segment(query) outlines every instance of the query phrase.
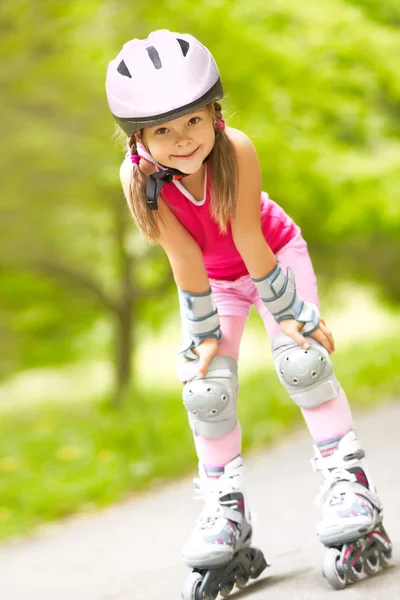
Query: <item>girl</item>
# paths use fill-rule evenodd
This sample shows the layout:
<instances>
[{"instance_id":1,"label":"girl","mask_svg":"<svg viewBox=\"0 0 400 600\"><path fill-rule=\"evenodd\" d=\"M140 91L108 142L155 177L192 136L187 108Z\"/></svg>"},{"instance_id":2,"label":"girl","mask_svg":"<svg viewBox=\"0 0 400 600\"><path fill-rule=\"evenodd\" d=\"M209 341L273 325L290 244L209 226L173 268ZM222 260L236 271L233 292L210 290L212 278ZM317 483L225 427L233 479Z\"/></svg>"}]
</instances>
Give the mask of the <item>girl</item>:
<instances>
[{"instance_id":1,"label":"girl","mask_svg":"<svg viewBox=\"0 0 400 600\"><path fill-rule=\"evenodd\" d=\"M127 137L129 152L121 167L121 182L136 225L149 241L159 243L167 254L178 289L184 336L178 369L199 460L199 479L195 482L206 504L182 554L187 565L196 569L182 594L184 598L215 598L219 589L227 596L235 581L240 588L250 576L257 576L266 565L261 553L251 550L251 520L244 488L240 428L236 414L238 387L237 362L244 325L253 303L261 315L269 337L278 377L303 414L315 445L315 469L321 471L325 480L320 493L321 517L316 530L321 542L331 548L324 563L324 572L333 585L340 588L366 571L379 567L375 554L369 549L374 540L385 559L390 558L390 544L382 526L382 507L364 460L364 453L354 431L351 412L344 392L335 376L330 356L334 349L333 337L319 313L317 286L307 246L296 223L261 190L261 175L256 150L246 134L225 126L220 107L223 91L218 69L209 51L193 37L164 30L151 33L147 39L129 41L108 67L106 87L110 110ZM360 560L354 562L354 553L361 537L371 542L366 544ZM242 572L235 562L239 555ZM217 569L230 564L232 569Z\"/></svg>"}]
</instances>

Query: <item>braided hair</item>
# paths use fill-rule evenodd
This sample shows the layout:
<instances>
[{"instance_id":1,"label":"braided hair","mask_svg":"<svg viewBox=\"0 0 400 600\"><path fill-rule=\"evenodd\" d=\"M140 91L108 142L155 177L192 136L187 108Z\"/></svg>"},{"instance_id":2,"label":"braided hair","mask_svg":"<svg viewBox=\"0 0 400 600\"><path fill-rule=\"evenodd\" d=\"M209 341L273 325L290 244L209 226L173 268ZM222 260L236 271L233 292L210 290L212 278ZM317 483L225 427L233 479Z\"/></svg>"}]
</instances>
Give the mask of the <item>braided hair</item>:
<instances>
[{"instance_id":1,"label":"braided hair","mask_svg":"<svg viewBox=\"0 0 400 600\"><path fill-rule=\"evenodd\" d=\"M137 132L133 132L129 138L128 145L131 156L132 164L132 171L130 185L130 194L128 200L129 206L136 225L146 238L150 241L155 242L159 234L159 224L160 218L159 211L150 210L147 199L146 191L147 181L147 176L140 170L140 159L137 148L136 136Z\"/></svg>"},{"instance_id":2,"label":"braided hair","mask_svg":"<svg viewBox=\"0 0 400 600\"><path fill-rule=\"evenodd\" d=\"M219 224L221 232L226 232L229 220L235 215L237 199L237 166L236 159L232 145L225 130L220 102L214 101L210 106L213 116L215 131L215 143L212 151L209 157L211 169L212 183L211 214L214 221Z\"/></svg>"}]
</instances>

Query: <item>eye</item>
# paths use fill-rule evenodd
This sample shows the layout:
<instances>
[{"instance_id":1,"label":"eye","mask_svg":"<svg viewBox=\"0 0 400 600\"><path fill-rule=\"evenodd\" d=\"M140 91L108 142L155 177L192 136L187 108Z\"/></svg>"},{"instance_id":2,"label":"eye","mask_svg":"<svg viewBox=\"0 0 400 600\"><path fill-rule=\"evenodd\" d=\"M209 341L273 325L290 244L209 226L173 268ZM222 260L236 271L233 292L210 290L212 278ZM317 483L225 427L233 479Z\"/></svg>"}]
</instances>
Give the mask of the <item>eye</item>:
<instances>
[{"instance_id":1,"label":"eye","mask_svg":"<svg viewBox=\"0 0 400 600\"><path fill-rule=\"evenodd\" d=\"M156 136L157 135L161 135L165 134L168 130L167 128L163 127L160 128L155 131Z\"/></svg>"},{"instance_id":2,"label":"eye","mask_svg":"<svg viewBox=\"0 0 400 600\"><path fill-rule=\"evenodd\" d=\"M196 124L201 120L200 117L193 117L188 121L189 125L194 125Z\"/></svg>"}]
</instances>

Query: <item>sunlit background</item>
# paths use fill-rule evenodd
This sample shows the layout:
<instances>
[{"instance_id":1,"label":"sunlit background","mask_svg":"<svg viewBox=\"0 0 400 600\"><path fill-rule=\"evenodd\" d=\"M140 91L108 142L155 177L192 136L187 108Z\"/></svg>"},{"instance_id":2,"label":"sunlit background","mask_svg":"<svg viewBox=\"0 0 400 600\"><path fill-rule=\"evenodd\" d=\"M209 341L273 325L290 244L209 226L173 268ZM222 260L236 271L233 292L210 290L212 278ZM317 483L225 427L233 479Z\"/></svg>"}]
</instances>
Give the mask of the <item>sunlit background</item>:
<instances>
[{"instance_id":1,"label":"sunlit background","mask_svg":"<svg viewBox=\"0 0 400 600\"><path fill-rule=\"evenodd\" d=\"M226 93L222 111L229 125L244 130L256 144L263 172L263 188L297 221L307 239L320 286L323 315L336 336L337 350L334 356L337 373L355 410L395 397L399 390L400 284L400 81L398 75L400 4L394 0L306 0L298 3L291 0L158 0L154 3L143 0L73 0L66 2L14 0L0 5L0 75L1 155L0 168L0 538L27 533L37 526L75 512L91 511L154 483L195 469L195 456L173 364L180 339L176 292L165 256L138 236L128 212L117 175L124 152L114 136L114 124L106 103L104 84L107 65L128 39L146 37L153 30L163 28L193 34L210 48L219 66ZM241 350L241 415L246 450L268 443L301 424L299 412L281 388L272 369L269 346L262 324L255 314L250 319Z\"/></svg>"}]
</instances>

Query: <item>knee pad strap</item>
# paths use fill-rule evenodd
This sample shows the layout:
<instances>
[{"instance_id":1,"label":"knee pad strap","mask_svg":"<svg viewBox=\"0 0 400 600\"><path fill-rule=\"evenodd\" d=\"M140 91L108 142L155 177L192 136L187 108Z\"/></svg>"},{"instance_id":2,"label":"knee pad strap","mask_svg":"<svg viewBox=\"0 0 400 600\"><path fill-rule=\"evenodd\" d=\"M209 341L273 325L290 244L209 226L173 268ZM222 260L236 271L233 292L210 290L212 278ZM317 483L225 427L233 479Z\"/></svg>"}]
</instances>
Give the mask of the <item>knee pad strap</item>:
<instances>
[{"instance_id":1,"label":"knee pad strap","mask_svg":"<svg viewBox=\"0 0 400 600\"><path fill-rule=\"evenodd\" d=\"M340 385L334 373L332 364L329 354L321 344L309 337L310 349L305 351L289 337L280 332L273 338L272 345L274 364L280 380L295 403L302 408L313 408L334 399L338 396Z\"/></svg>"},{"instance_id":2,"label":"knee pad strap","mask_svg":"<svg viewBox=\"0 0 400 600\"><path fill-rule=\"evenodd\" d=\"M237 363L235 359L227 356L216 356L211 361L205 378L200 379L196 376L187 382L183 389L183 401L189 415L189 421L195 435L207 438L217 438L233 431L237 424L236 405L237 407L238 386ZM193 361L190 366L193 370Z\"/></svg>"}]
</instances>

